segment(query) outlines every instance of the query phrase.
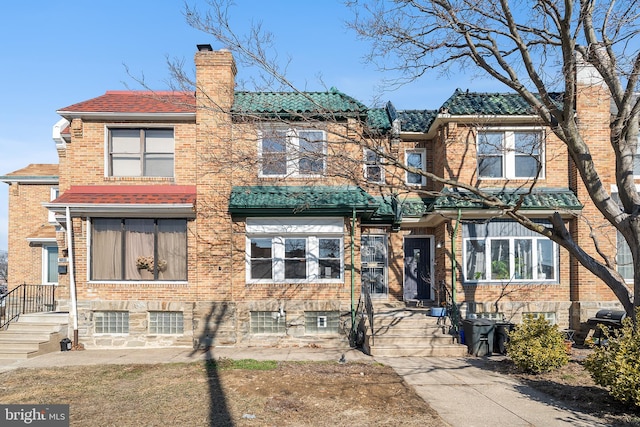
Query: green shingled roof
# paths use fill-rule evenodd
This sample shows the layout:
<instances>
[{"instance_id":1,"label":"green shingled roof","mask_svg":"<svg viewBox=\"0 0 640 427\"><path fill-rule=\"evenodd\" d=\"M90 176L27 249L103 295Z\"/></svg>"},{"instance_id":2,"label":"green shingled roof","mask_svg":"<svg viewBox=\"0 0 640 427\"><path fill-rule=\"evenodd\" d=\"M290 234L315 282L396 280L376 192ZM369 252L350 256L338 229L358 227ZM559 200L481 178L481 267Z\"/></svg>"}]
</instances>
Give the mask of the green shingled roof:
<instances>
[{"instance_id":1,"label":"green shingled roof","mask_svg":"<svg viewBox=\"0 0 640 427\"><path fill-rule=\"evenodd\" d=\"M426 133L438 114L437 110L401 110L396 112L401 124L401 131L408 132L422 132ZM391 129L392 125L387 108L377 108L368 110L368 124L370 128L383 132Z\"/></svg>"},{"instance_id":2,"label":"green shingled roof","mask_svg":"<svg viewBox=\"0 0 640 427\"><path fill-rule=\"evenodd\" d=\"M388 114L385 108L377 108L373 109L369 109L367 112L367 123L370 129L375 130L381 132L388 132L391 128L391 122Z\"/></svg>"},{"instance_id":3,"label":"green shingled roof","mask_svg":"<svg viewBox=\"0 0 640 427\"><path fill-rule=\"evenodd\" d=\"M443 105L440 110L441 112L456 115L536 115L535 111L520 95L513 93L485 93L465 92L457 89L454 93ZM554 93L550 95L559 103L562 101L562 93Z\"/></svg>"},{"instance_id":4,"label":"green shingled roof","mask_svg":"<svg viewBox=\"0 0 640 427\"><path fill-rule=\"evenodd\" d=\"M342 117L363 116L367 114L367 107L355 99L332 87L328 92L236 92L232 111L237 114L253 114L280 117L294 117L299 115L306 117Z\"/></svg>"},{"instance_id":5,"label":"green shingled roof","mask_svg":"<svg viewBox=\"0 0 640 427\"><path fill-rule=\"evenodd\" d=\"M398 116L401 121L401 130L407 132L422 132L426 133L437 116L438 112L434 110L402 110L398 112Z\"/></svg>"},{"instance_id":6,"label":"green shingled roof","mask_svg":"<svg viewBox=\"0 0 640 427\"><path fill-rule=\"evenodd\" d=\"M537 189L530 193L526 193L522 191L507 191L502 189L500 190L484 190L487 192L496 196L503 202L512 206L516 204L521 196L524 194L523 198L522 209L533 210L551 210L558 209L579 210L583 207L573 192L568 189ZM480 209L486 207L479 198L471 193L451 191L445 191L442 195L436 198L434 206L436 210L465 208Z\"/></svg>"},{"instance_id":7,"label":"green shingled roof","mask_svg":"<svg viewBox=\"0 0 640 427\"><path fill-rule=\"evenodd\" d=\"M343 216L350 216L354 208L359 216L370 216L379 207L379 203L371 196L361 188L353 186L237 186L232 188L228 211L233 214L248 215L268 215L285 214Z\"/></svg>"}]
</instances>

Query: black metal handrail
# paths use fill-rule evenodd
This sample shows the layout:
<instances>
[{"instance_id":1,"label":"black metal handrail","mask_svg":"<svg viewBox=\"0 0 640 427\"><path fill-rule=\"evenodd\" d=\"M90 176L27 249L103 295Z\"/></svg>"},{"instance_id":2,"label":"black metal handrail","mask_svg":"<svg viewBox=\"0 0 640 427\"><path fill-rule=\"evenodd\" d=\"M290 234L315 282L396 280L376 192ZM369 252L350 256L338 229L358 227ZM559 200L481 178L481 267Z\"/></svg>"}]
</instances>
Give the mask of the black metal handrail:
<instances>
[{"instance_id":1,"label":"black metal handrail","mask_svg":"<svg viewBox=\"0 0 640 427\"><path fill-rule=\"evenodd\" d=\"M13 289L0 297L0 330L5 329L12 321L16 321L21 314L54 311L55 305L55 285L32 285L22 284Z\"/></svg>"},{"instance_id":2,"label":"black metal handrail","mask_svg":"<svg viewBox=\"0 0 640 427\"><path fill-rule=\"evenodd\" d=\"M374 344L374 330L373 326L374 318L374 310L369 287L365 285L362 288L355 313L355 315L360 319L353 324L350 333L350 342L353 347L360 347L364 342L366 331L366 320L368 320L369 326L371 344Z\"/></svg>"}]
</instances>

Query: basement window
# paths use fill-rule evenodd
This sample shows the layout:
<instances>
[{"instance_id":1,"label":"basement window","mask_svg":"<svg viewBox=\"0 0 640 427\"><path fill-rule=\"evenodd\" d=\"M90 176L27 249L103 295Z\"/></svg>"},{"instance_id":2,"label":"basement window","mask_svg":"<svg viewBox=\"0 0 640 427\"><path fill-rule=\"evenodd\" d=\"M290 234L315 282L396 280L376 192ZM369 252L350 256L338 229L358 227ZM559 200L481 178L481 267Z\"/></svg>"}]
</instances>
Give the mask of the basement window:
<instances>
[{"instance_id":1,"label":"basement window","mask_svg":"<svg viewBox=\"0 0 640 427\"><path fill-rule=\"evenodd\" d=\"M94 314L94 326L96 334L129 334L129 312L123 311L96 311Z\"/></svg>"},{"instance_id":2,"label":"basement window","mask_svg":"<svg viewBox=\"0 0 640 427\"><path fill-rule=\"evenodd\" d=\"M339 332L339 311L305 311L305 329L307 334L334 334Z\"/></svg>"},{"instance_id":3,"label":"basement window","mask_svg":"<svg viewBox=\"0 0 640 427\"><path fill-rule=\"evenodd\" d=\"M250 324L251 333L258 334L273 334L284 335L286 332L286 314L276 311L252 311L251 314L251 326Z\"/></svg>"},{"instance_id":4,"label":"basement window","mask_svg":"<svg viewBox=\"0 0 640 427\"><path fill-rule=\"evenodd\" d=\"M168 335L183 334L184 327L183 326L183 312L153 312L149 312L149 334L161 334Z\"/></svg>"}]
</instances>

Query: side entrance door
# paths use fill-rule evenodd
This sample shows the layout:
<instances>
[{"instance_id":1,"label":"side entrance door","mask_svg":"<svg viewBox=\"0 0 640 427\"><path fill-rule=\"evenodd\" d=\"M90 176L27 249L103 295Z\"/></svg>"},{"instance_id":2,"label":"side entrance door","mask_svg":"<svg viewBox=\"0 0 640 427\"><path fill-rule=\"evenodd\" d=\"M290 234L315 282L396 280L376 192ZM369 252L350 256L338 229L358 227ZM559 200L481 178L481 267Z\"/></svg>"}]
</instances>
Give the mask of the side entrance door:
<instances>
[{"instance_id":1,"label":"side entrance door","mask_svg":"<svg viewBox=\"0 0 640 427\"><path fill-rule=\"evenodd\" d=\"M404 282L403 293L405 301L414 300L427 300L432 299L431 291L432 275L431 269L432 265L431 248L431 238L405 238L404 243Z\"/></svg>"}]
</instances>

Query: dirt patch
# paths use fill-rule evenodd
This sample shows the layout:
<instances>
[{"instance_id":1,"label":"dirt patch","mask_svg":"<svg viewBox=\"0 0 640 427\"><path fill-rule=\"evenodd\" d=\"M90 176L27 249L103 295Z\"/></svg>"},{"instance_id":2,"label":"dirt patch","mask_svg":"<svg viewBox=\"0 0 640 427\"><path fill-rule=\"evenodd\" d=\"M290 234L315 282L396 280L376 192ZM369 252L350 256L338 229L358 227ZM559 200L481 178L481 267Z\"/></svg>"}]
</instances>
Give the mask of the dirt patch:
<instances>
[{"instance_id":1,"label":"dirt patch","mask_svg":"<svg viewBox=\"0 0 640 427\"><path fill-rule=\"evenodd\" d=\"M263 426L267 425L290 426L345 426L364 425L387 426L441 426L446 424L391 368L377 364L299 363L276 363L274 369L264 370L227 368L221 363L211 363L74 367L41 370L23 369L0 375L0 403L70 404L71 425L78 426L88 425L151 426L179 425L200 426Z\"/></svg>"},{"instance_id":2,"label":"dirt patch","mask_svg":"<svg viewBox=\"0 0 640 427\"><path fill-rule=\"evenodd\" d=\"M606 425L621 426L640 426L640 408L626 406L612 398L606 389L596 384L591 377L588 371L584 368L583 361L593 350L589 348L573 348L569 363L560 369L547 373L537 375L525 374L519 372L511 360L507 358L489 358L481 360L483 367L514 377L523 383L554 398L558 405L601 418Z\"/></svg>"}]
</instances>

